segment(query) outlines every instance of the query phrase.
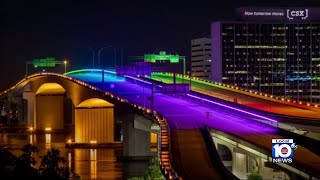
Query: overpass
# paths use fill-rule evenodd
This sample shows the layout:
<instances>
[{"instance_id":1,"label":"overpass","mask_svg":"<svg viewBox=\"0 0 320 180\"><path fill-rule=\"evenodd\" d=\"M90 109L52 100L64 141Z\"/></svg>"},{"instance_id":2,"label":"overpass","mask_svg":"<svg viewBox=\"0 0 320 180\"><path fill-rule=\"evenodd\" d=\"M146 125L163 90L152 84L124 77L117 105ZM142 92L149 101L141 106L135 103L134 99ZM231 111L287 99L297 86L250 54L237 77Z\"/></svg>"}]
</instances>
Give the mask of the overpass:
<instances>
[{"instance_id":1,"label":"overpass","mask_svg":"<svg viewBox=\"0 0 320 180\"><path fill-rule=\"evenodd\" d=\"M172 141L180 146L178 150L181 158L172 162L182 162L177 167L176 171L184 177L188 177L188 173L193 172L202 172L198 174L194 174L193 178L199 177L212 169L207 171L204 167L213 167L208 165L194 167L190 162L195 161L200 163L201 161L207 163L208 156L204 157L195 157L195 152L203 152L205 145L200 135L199 128L207 125L211 128L225 132L236 136L243 140L253 143L262 148L270 151L271 143L271 138L280 138L284 136L278 135L279 129L273 127L262 125L255 120L258 119L275 123L273 119L255 114L240 111L233 108L229 108L216 103L203 104L198 102L199 97L195 97L192 93L184 96L165 94L154 94L154 108L157 112L165 117L169 125ZM148 99L152 96L151 83L147 81L135 79L128 76L126 82L104 83L105 90L116 94L127 99L130 99L145 106L147 108L151 108L152 102ZM317 175L317 170L320 166L318 162L319 156L301 145L296 154L300 154L302 156L297 155L296 160L297 164L302 163L301 166L295 166L298 169L307 164L311 165L309 170L313 169L313 175ZM87 82L92 81L87 77L86 73L75 72L68 75ZM212 120L208 120L207 116L207 112L212 112ZM202 148L195 146L189 146L193 144L199 144ZM101 76L98 72L97 78L101 80ZM226 110L221 111L221 107ZM308 157L307 161L304 157ZM174 147L173 150L178 147ZM175 155L173 158L177 158ZM208 177L202 177L205 179ZM189 137L194 137L194 139Z\"/></svg>"},{"instance_id":2,"label":"overpass","mask_svg":"<svg viewBox=\"0 0 320 180\"><path fill-rule=\"evenodd\" d=\"M124 78L116 76L113 72L97 70L83 70L68 73L67 76L45 73L31 76L25 79L9 90L15 90L25 86L31 79L35 82L40 78L51 78L50 83L63 84L67 82L77 83L76 90L69 84L62 85L67 92L74 93L74 98L83 96L77 92L81 86L96 92L94 96L82 98L75 103L75 107L79 105L87 99L98 98L106 101L112 104L119 102L126 103L149 114L154 110L154 115L162 127L168 127L161 129L162 139L160 148L164 150L160 157L163 161L161 162L169 177L180 176L184 179L224 179L226 174L232 178L233 176L216 167L216 162L212 162L206 143L199 129L205 126L235 136L244 141L249 142L267 151L271 153L271 138L286 138L278 134L280 129L260 123L256 120L275 123L276 121L268 117L253 113L212 101L209 97L205 98L196 95L191 92L186 95L177 95L171 94L153 93L152 83L143 80L128 76ZM320 166L320 156L302 145L301 144L295 154L295 163L291 166L297 170L301 170L306 174L319 178ZM207 116L209 111L213 117ZM66 87L70 86L69 91ZM73 88L75 92L71 92Z\"/></svg>"},{"instance_id":3,"label":"overpass","mask_svg":"<svg viewBox=\"0 0 320 180\"><path fill-rule=\"evenodd\" d=\"M270 114L280 115L283 116L303 118L304 119L303 123L306 123L306 119L311 120L315 120L311 123L317 123L317 121L320 121L320 104L313 104L306 102L299 101L288 99L282 97L278 97L268 94L242 88L235 86L211 81L193 77L191 78L188 76L183 76L178 74L176 77L176 83L184 83L191 84L193 91L201 93L220 99L231 102L235 102L241 105L263 111L267 112ZM160 82L169 83L173 83L173 73L153 73L150 78Z\"/></svg>"}]
</instances>

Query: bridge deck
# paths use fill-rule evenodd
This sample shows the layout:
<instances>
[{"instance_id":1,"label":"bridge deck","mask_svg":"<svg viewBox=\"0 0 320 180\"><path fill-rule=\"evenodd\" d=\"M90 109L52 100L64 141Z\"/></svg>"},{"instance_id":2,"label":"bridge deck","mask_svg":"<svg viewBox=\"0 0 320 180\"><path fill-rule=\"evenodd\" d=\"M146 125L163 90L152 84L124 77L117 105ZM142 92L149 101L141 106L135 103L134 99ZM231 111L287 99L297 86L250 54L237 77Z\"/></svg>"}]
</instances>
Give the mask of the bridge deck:
<instances>
[{"instance_id":1,"label":"bridge deck","mask_svg":"<svg viewBox=\"0 0 320 180\"><path fill-rule=\"evenodd\" d=\"M243 91L228 88L210 83L204 82L197 80L192 80L191 82L192 86L192 90L198 92L202 93L222 99L229 101L236 102L245 106L272 113L289 116L293 116L305 118L309 118L315 120L320 120L320 108L310 107L303 105L295 104L281 101L265 97L251 93L241 92ZM173 76L164 74L153 74L152 79L168 83L173 83ZM181 77L177 77L177 83L189 83L191 79L187 78L182 79Z\"/></svg>"},{"instance_id":2,"label":"bridge deck","mask_svg":"<svg viewBox=\"0 0 320 180\"><path fill-rule=\"evenodd\" d=\"M205 146L204 141L199 135L199 127L207 125L211 128L219 130L233 135L258 146L271 152L271 138L283 138L277 134L277 129L257 123L250 117L246 114L242 114L236 111L228 110L221 110L221 107L215 107L212 105L203 104L195 101L185 96L173 96L161 94L155 94L154 99L154 106L155 110L164 116L167 120L172 130L179 130L179 134L172 136L174 144L171 145L177 148L172 153L176 158L180 159L179 168L174 167L174 169L180 169L180 174L187 176L187 179L220 179L218 174L210 162L208 153L204 149ZM104 84L106 90L131 101L150 108L152 103L147 98L151 96L151 89L146 86L126 81L120 82L108 82ZM306 171L316 173L320 172L320 157L302 146L301 145L295 153L295 161L298 166L306 169ZM78 76L75 74L71 76L90 83L86 79L85 75ZM208 120L206 112L212 112L212 115ZM95 83L93 85L98 86L100 85ZM181 153L176 154L177 150Z\"/></svg>"}]
</instances>

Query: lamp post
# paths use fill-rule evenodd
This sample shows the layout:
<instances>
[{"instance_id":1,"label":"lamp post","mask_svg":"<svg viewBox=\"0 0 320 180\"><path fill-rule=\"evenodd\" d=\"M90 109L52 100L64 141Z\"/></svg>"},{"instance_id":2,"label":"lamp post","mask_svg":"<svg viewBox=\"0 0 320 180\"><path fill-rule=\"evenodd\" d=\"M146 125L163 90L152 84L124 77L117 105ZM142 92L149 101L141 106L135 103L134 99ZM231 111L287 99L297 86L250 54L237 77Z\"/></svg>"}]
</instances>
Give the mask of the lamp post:
<instances>
[{"instance_id":1,"label":"lamp post","mask_svg":"<svg viewBox=\"0 0 320 180\"><path fill-rule=\"evenodd\" d=\"M189 79L190 90L191 92L191 73L192 72L188 71Z\"/></svg>"},{"instance_id":2,"label":"lamp post","mask_svg":"<svg viewBox=\"0 0 320 180\"><path fill-rule=\"evenodd\" d=\"M64 65L64 73L66 73L66 71L67 61L65 60L63 61Z\"/></svg>"},{"instance_id":3,"label":"lamp post","mask_svg":"<svg viewBox=\"0 0 320 180\"><path fill-rule=\"evenodd\" d=\"M123 53L124 49L125 48L121 48L121 52L120 61L120 66L122 66Z\"/></svg>"},{"instance_id":4,"label":"lamp post","mask_svg":"<svg viewBox=\"0 0 320 180\"><path fill-rule=\"evenodd\" d=\"M93 67L92 67L94 70L94 64L95 66L94 61L94 59L95 53L93 49L94 48L88 47L89 49L92 53L92 61L93 65L92 63Z\"/></svg>"},{"instance_id":5,"label":"lamp post","mask_svg":"<svg viewBox=\"0 0 320 180\"><path fill-rule=\"evenodd\" d=\"M181 56L181 58L183 61L183 78L185 76L186 72L186 64L185 60L186 62L185 56Z\"/></svg>"},{"instance_id":6,"label":"lamp post","mask_svg":"<svg viewBox=\"0 0 320 180\"><path fill-rule=\"evenodd\" d=\"M103 47L99 49L98 54L98 65L100 69L100 64L101 60L100 62L101 55L100 55L102 51L106 48L112 48L114 53L115 65L116 68L116 48L112 47L114 46L109 45L104 47Z\"/></svg>"}]
</instances>

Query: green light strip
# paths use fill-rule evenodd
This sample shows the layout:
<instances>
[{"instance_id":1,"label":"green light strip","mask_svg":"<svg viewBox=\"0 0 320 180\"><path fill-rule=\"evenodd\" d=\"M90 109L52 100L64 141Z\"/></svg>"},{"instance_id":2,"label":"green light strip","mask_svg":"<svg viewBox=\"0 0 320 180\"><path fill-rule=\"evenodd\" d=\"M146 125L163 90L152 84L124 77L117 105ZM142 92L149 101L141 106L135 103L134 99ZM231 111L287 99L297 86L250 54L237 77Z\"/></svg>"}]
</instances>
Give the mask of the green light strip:
<instances>
[{"instance_id":1,"label":"green light strip","mask_svg":"<svg viewBox=\"0 0 320 180\"><path fill-rule=\"evenodd\" d=\"M165 74L159 74L153 73L151 78L158 81L162 81L160 77L164 77L171 78L171 79L167 81L171 81L168 83L173 83L173 75ZM193 82L195 82L206 85L213 87L219 88L222 89L229 89L223 86L218 85L203 81L194 79L191 80ZM191 78L184 77L183 79L183 81L184 79L187 84L189 80L190 82L190 79ZM182 79L182 77L181 76L177 76L177 79ZM156 79L158 78L156 77L157 75L160 79ZM162 79L162 80L166 80L164 79ZM193 84L192 86L194 86Z\"/></svg>"},{"instance_id":2,"label":"green light strip","mask_svg":"<svg viewBox=\"0 0 320 180\"><path fill-rule=\"evenodd\" d=\"M77 73L81 73L91 71L101 72L103 70L99 69L80 69L78 70L70 71L64 74L64 75L68 75ZM113 71L108 70L104 70L104 72L111 73L111 74L115 74L115 72Z\"/></svg>"}]
</instances>

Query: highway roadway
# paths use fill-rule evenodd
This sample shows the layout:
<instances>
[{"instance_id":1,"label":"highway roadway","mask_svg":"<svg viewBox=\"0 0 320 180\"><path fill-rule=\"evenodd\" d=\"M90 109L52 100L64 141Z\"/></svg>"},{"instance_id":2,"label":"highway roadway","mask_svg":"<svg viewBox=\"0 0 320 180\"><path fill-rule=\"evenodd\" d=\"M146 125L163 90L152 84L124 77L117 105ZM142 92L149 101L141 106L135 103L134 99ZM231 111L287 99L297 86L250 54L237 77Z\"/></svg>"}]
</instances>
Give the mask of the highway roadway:
<instances>
[{"instance_id":1,"label":"highway roadway","mask_svg":"<svg viewBox=\"0 0 320 180\"><path fill-rule=\"evenodd\" d=\"M270 119L266 117L259 117L245 113L232 109L225 108L213 103L203 103L198 100L196 96L176 95L167 95L159 93L154 93L154 109L167 119L171 133L171 141L173 160L173 168L185 179L224 179L220 174L213 166L209 159L209 155L206 149L205 143L200 133L199 128L206 125L211 128L233 135L260 147L271 152L271 139L276 138L284 138L276 134L278 129L258 123L253 119L261 118L265 120ZM146 107L151 108L151 101L149 100L151 96L151 90L150 85L126 79L121 81L113 82L109 81L104 84L104 89L128 100L139 104ZM301 145L295 153L295 164L297 168L303 168L306 172L314 175L320 177L320 157L302 146ZM70 74L70 76L102 88L101 83L92 81L88 76L95 72L90 73L74 74ZM96 78L101 78L98 73Z\"/></svg>"},{"instance_id":2,"label":"highway roadway","mask_svg":"<svg viewBox=\"0 0 320 180\"><path fill-rule=\"evenodd\" d=\"M260 95L251 94L250 96L242 93L238 90L232 90L232 91L228 88L210 83L191 79L192 90L199 92L201 92L206 94L210 94L215 97L225 100L230 101L234 101L236 97L238 103L249 107L268 112L282 115L299 117L311 119L320 121L320 108L316 108L308 107L304 106L298 107L300 105L293 106L286 102L282 103L278 103L280 101L269 98L262 99ZM168 83L173 83L173 76L165 74L153 74L151 78L158 81ZM189 78L185 78L177 77L176 83L185 83L189 84L190 80Z\"/></svg>"}]
</instances>

